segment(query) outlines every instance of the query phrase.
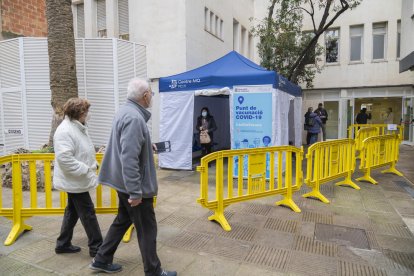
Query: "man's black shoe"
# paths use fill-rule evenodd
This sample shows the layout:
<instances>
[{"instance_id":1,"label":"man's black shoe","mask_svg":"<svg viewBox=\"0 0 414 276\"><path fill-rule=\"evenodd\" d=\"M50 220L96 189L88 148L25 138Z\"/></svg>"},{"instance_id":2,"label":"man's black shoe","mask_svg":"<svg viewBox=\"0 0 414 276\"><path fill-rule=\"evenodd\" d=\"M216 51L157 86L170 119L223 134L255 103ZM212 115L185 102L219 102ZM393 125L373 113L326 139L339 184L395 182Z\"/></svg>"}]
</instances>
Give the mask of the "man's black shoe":
<instances>
[{"instance_id":1,"label":"man's black shoe","mask_svg":"<svg viewBox=\"0 0 414 276\"><path fill-rule=\"evenodd\" d=\"M81 248L77 246L71 245L68 247L57 247L55 248L55 252L56 254L69 253L76 253L81 251Z\"/></svg>"},{"instance_id":2,"label":"man's black shoe","mask_svg":"<svg viewBox=\"0 0 414 276\"><path fill-rule=\"evenodd\" d=\"M170 271L162 270L161 274L158 276L177 276L177 272L175 271Z\"/></svg>"},{"instance_id":3,"label":"man's black shoe","mask_svg":"<svg viewBox=\"0 0 414 276\"><path fill-rule=\"evenodd\" d=\"M116 273L122 271L122 266L118 264L108 264L96 261L94 258L92 262L89 266L90 269L107 273Z\"/></svg>"}]
</instances>

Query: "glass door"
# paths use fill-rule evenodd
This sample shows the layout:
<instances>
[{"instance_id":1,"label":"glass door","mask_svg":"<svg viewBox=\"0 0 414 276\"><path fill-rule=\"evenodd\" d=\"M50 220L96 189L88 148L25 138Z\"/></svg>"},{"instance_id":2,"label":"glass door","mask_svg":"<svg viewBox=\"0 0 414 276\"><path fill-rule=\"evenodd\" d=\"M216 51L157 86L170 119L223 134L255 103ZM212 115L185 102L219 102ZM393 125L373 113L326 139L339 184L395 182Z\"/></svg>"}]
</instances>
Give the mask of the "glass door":
<instances>
[{"instance_id":1,"label":"glass door","mask_svg":"<svg viewBox=\"0 0 414 276\"><path fill-rule=\"evenodd\" d=\"M414 97L404 97L402 101L402 124L404 127L404 135L403 139L404 143L410 144L414 144L414 114L413 110L414 104Z\"/></svg>"},{"instance_id":2,"label":"glass door","mask_svg":"<svg viewBox=\"0 0 414 276\"><path fill-rule=\"evenodd\" d=\"M328 114L328 119L326 123L326 133L327 139L338 139L339 121L339 102L337 101L324 101L324 107L326 110Z\"/></svg>"},{"instance_id":3,"label":"glass door","mask_svg":"<svg viewBox=\"0 0 414 276\"><path fill-rule=\"evenodd\" d=\"M340 98L339 119L339 138L347 138L348 133L348 127L353 123L354 113L354 108L353 110L354 103L354 99L345 98L341 99Z\"/></svg>"}]
</instances>

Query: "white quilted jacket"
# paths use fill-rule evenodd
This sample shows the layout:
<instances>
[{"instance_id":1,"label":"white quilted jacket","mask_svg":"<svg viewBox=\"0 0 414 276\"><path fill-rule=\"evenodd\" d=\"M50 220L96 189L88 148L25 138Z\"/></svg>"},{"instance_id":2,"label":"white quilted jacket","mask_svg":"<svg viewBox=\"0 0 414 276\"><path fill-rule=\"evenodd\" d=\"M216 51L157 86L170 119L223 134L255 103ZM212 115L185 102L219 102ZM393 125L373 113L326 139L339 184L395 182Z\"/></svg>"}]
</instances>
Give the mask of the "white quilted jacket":
<instances>
[{"instance_id":1,"label":"white quilted jacket","mask_svg":"<svg viewBox=\"0 0 414 276\"><path fill-rule=\"evenodd\" d=\"M54 170L53 184L56 189L72 193L81 193L89 191L97 186L97 177L96 175L97 165L94 146L87 132L87 127L83 125L77 120L71 120L66 117L65 118L56 130L54 137L55 163Z\"/></svg>"}]
</instances>

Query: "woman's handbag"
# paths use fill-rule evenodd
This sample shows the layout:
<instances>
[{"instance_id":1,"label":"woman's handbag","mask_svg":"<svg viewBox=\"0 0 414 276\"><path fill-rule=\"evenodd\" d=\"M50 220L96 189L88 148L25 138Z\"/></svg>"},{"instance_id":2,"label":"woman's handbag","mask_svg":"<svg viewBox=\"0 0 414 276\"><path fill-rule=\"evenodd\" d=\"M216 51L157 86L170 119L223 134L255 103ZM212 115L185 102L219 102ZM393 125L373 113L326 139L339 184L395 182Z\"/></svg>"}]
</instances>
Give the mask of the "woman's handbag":
<instances>
[{"instance_id":1,"label":"woman's handbag","mask_svg":"<svg viewBox=\"0 0 414 276\"><path fill-rule=\"evenodd\" d=\"M207 131L201 131L200 134L200 143L203 144L207 144L211 143L211 139Z\"/></svg>"}]
</instances>

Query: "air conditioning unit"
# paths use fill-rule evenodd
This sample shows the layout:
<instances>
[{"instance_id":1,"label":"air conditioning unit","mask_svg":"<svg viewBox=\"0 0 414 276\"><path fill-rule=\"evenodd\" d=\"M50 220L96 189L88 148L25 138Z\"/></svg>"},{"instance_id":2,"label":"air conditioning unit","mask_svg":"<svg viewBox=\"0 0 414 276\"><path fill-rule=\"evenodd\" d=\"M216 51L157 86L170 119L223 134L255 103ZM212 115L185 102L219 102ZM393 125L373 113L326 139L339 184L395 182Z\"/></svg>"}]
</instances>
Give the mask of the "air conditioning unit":
<instances>
[{"instance_id":1,"label":"air conditioning unit","mask_svg":"<svg viewBox=\"0 0 414 276\"><path fill-rule=\"evenodd\" d=\"M98 37L101 38L106 38L107 36L107 30L105 29L101 29L103 30L98 30Z\"/></svg>"},{"instance_id":2,"label":"air conditioning unit","mask_svg":"<svg viewBox=\"0 0 414 276\"><path fill-rule=\"evenodd\" d=\"M129 34L120 34L119 37L120 39L129 41Z\"/></svg>"}]
</instances>

